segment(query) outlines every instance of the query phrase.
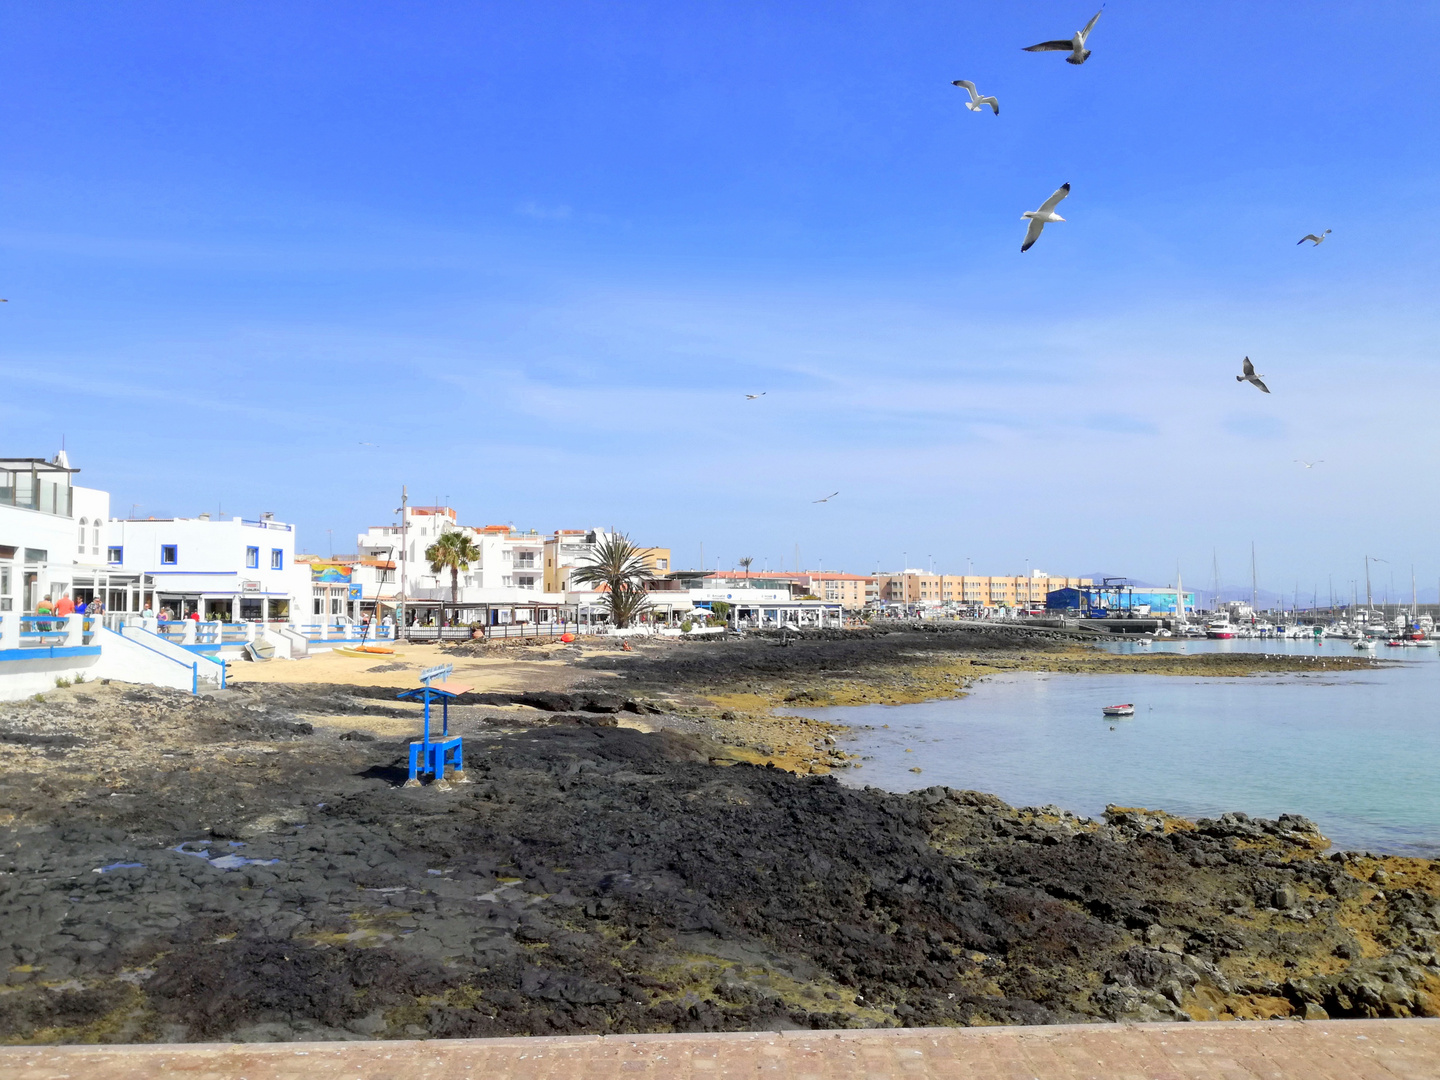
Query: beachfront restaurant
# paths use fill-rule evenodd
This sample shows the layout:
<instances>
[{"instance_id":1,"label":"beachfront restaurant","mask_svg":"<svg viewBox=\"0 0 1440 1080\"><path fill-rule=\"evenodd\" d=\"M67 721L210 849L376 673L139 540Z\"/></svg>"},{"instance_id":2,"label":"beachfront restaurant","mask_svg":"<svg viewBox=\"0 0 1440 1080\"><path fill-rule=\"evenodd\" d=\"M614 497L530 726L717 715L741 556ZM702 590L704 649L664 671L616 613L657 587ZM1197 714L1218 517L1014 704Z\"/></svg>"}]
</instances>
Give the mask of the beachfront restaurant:
<instances>
[{"instance_id":1,"label":"beachfront restaurant","mask_svg":"<svg viewBox=\"0 0 1440 1080\"><path fill-rule=\"evenodd\" d=\"M575 606L545 602L509 602L497 603L475 602L452 604L442 599L428 598L407 598L404 602L408 638L435 636L442 620L450 627L461 629L467 636L471 628L482 629L487 637L523 636L530 631L541 633L561 633L560 626L578 621ZM445 633L446 638L465 635Z\"/></svg>"},{"instance_id":2,"label":"beachfront restaurant","mask_svg":"<svg viewBox=\"0 0 1440 1080\"><path fill-rule=\"evenodd\" d=\"M735 627L811 629L829 627L842 627L844 623L843 605L837 601L793 599L788 590L738 588L723 590L689 589L690 605L697 614L709 615L720 602L728 606L727 621Z\"/></svg>"},{"instance_id":3,"label":"beachfront restaurant","mask_svg":"<svg viewBox=\"0 0 1440 1080\"><path fill-rule=\"evenodd\" d=\"M183 619L197 613L201 621L285 621L291 617L289 592L266 591L261 582L240 578L236 573L158 573L142 575L138 591L138 607L133 600L127 607L110 606L112 611L138 611L149 605L156 613L168 608L172 619Z\"/></svg>"}]
</instances>

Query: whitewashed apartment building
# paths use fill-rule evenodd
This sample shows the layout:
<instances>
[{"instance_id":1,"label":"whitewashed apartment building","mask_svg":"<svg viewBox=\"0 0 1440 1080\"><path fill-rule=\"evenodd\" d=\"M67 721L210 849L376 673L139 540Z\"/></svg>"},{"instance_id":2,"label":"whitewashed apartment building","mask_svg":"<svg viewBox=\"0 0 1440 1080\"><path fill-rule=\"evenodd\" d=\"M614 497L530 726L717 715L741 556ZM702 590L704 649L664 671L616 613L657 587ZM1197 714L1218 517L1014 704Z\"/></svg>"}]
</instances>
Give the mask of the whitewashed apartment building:
<instances>
[{"instance_id":1,"label":"whitewashed apartment building","mask_svg":"<svg viewBox=\"0 0 1440 1080\"><path fill-rule=\"evenodd\" d=\"M544 538L539 532L518 530L510 526L467 526L459 524L455 509L448 507L407 506L399 523L372 527L357 537L356 578L367 613L393 614L400 604L402 585L408 614L424 619L453 603L450 571L433 572L424 552L446 533L458 532L470 538L479 555L458 575L455 606L459 621L498 625L522 622L552 622L560 618L567 599L562 593L544 591Z\"/></svg>"}]
</instances>

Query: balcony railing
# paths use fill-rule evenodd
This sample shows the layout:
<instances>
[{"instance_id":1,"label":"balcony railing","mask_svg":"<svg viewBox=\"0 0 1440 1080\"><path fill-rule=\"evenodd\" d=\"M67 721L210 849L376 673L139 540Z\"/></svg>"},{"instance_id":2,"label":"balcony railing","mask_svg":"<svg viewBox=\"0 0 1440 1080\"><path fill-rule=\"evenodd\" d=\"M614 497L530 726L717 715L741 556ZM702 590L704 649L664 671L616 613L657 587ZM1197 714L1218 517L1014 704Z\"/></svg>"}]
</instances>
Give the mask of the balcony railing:
<instances>
[{"instance_id":1,"label":"balcony railing","mask_svg":"<svg viewBox=\"0 0 1440 1080\"><path fill-rule=\"evenodd\" d=\"M5 472L0 474L0 504L67 517L73 516L73 489L67 484L60 484L36 478L24 473Z\"/></svg>"}]
</instances>

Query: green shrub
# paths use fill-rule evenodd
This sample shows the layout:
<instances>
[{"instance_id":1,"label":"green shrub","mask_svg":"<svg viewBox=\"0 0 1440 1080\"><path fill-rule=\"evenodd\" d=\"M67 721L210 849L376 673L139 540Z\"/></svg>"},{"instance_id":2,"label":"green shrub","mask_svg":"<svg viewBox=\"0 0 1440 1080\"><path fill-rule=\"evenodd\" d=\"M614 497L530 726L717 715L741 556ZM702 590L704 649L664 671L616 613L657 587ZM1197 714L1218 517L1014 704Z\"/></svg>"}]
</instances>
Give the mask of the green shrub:
<instances>
[{"instance_id":1,"label":"green shrub","mask_svg":"<svg viewBox=\"0 0 1440 1080\"><path fill-rule=\"evenodd\" d=\"M680 629L685 633L689 633L693 627L693 622L687 618L680 625Z\"/></svg>"},{"instance_id":2,"label":"green shrub","mask_svg":"<svg viewBox=\"0 0 1440 1080\"><path fill-rule=\"evenodd\" d=\"M61 676L57 676L55 679L55 684L57 688L67 688L71 685L71 681Z\"/></svg>"}]
</instances>

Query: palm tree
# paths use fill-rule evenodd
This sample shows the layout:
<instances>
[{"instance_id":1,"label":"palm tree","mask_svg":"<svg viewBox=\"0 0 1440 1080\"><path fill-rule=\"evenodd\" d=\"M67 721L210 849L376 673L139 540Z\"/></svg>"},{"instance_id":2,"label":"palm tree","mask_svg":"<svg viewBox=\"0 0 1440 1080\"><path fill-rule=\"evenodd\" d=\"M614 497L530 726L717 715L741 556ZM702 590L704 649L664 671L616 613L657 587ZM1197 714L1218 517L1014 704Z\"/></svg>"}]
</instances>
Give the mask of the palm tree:
<instances>
[{"instance_id":1,"label":"palm tree","mask_svg":"<svg viewBox=\"0 0 1440 1080\"><path fill-rule=\"evenodd\" d=\"M744 569L747 580L750 568L753 564L754 558L750 556L739 557L738 564Z\"/></svg>"},{"instance_id":2,"label":"palm tree","mask_svg":"<svg viewBox=\"0 0 1440 1080\"><path fill-rule=\"evenodd\" d=\"M650 575L646 556L623 534L611 534L600 541L589 556L589 562L572 571L570 579L573 583L604 587L607 593L603 598L615 627L624 628L650 605L642 583Z\"/></svg>"},{"instance_id":3,"label":"palm tree","mask_svg":"<svg viewBox=\"0 0 1440 1080\"><path fill-rule=\"evenodd\" d=\"M446 532L425 550L425 557L429 562L431 572L437 575L448 569L451 576L452 606L458 606L458 578L460 571L469 569L471 562L480 560L480 552L469 535L459 532Z\"/></svg>"}]
</instances>

